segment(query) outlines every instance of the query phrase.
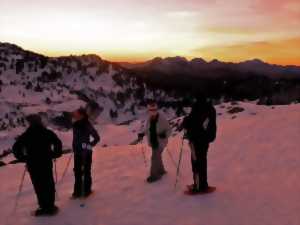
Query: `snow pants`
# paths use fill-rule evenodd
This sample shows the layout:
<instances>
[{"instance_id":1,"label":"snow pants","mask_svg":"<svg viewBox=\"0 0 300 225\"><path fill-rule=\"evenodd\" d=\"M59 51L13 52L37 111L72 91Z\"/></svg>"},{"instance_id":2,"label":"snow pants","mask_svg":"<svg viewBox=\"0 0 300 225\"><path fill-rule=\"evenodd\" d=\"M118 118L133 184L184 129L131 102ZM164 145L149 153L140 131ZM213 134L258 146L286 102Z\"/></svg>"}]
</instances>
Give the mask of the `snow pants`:
<instances>
[{"instance_id":1,"label":"snow pants","mask_svg":"<svg viewBox=\"0 0 300 225\"><path fill-rule=\"evenodd\" d=\"M150 176L153 177L160 177L161 175L165 173L165 170L162 159L162 155L164 148L160 146L158 148L154 149L152 148L151 166L150 171Z\"/></svg>"},{"instance_id":2,"label":"snow pants","mask_svg":"<svg viewBox=\"0 0 300 225\"><path fill-rule=\"evenodd\" d=\"M50 209L54 207L55 197L55 184L53 176L53 172L52 167L53 169L52 161L45 163L39 163L39 165L27 165L28 171L30 175L31 179L36 195L38 202L40 208L45 209Z\"/></svg>"},{"instance_id":3,"label":"snow pants","mask_svg":"<svg viewBox=\"0 0 300 225\"><path fill-rule=\"evenodd\" d=\"M207 176L207 156L209 144L207 143L190 142L191 152L191 161L193 174L194 184L196 188L200 190L204 190L208 187Z\"/></svg>"},{"instance_id":4,"label":"snow pants","mask_svg":"<svg viewBox=\"0 0 300 225\"><path fill-rule=\"evenodd\" d=\"M79 152L75 152L74 155L74 173L75 177L74 192L72 192L76 195L80 195L84 193L88 193L91 191L92 181L91 169L92 165L92 151L86 150L85 151Z\"/></svg>"}]
</instances>

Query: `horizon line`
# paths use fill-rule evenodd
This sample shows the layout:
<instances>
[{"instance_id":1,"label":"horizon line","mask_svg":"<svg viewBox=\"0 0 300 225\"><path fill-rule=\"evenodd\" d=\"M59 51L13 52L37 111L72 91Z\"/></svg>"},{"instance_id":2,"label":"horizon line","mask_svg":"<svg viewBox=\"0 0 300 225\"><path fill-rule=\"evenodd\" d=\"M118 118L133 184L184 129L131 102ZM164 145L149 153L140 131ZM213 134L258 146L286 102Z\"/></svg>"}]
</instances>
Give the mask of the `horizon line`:
<instances>
[{"instance_id":1,"label":"horizon line","mask_svg":"<svg viewBox=\"0 0 300 225\"><path fill-rule=\"evenodd\" d=\"M105 61L108 61L112 63L117 63L140 64L148 62L157 58L165 59L170 58L174 58L178 57L183 58L189 62L190 62L195 59L200 59L206 62L206 63L210 63L214 61L218 61L222 63L231 63L236 64L245 62L250 61L258 60L264 63L275 66L293 67L300 67L300 64L284 64L272 63L262 59L256 57L240 60L236 60L232 61L228 60L222 60L216 57L216 58L209 59L209 60L203 57L191 57L179 55L167 56L159 56L149 57L148 59L142 60L136 60L128 58L127 60L117 60L107 58L98 53L88 52L63 54L57 54L59 53L52 54L47 53L43 51L38 51L25 48L17 44L9 42L4 41L4 42L0 41L0 44L5 44L12 45L16 46L20 48L24 51L28 51L33 53L36 54L42 55L49 58L72 57L70 56L78 57L90 55L95 55L99 57L101 59Z\"/></svg>"}]
</instances>

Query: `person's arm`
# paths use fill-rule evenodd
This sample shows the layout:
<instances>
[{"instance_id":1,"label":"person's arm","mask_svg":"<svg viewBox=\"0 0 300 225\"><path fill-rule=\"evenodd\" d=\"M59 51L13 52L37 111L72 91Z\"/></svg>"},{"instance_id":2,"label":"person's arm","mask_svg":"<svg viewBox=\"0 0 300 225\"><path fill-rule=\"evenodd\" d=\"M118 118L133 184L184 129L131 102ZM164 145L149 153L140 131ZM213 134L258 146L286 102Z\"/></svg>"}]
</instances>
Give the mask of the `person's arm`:
<instances>
[{"instance_id":1,"label":"person's arm","mask_svg":"<svg viewBox=\"0 0 300 225\"><path fill-rule=\"evenodd\" d=\"M91 137L92 135L93 141L90 142L91 146L93 146L93 147L100 141L100 137L98 133L94 127L89 123L89 132Z\"/></svg>"},{"instance_id":2,"label":"person's arm","mask_svg":"<svg viewBox=\"0 0 300 225\"><path fill-rule=\"evenodd\" d=\"M52 150L52 158L58 158L62 156L62 143L61 141L54 132L50 131L51 140L52 146L53 147Z\"/></svg>"},{"instance_id":3,"label":"person's arm","mask_svg":"<svg viewBox=\"0 0 300 225\"><path fill-rule=\"evenodd\" d=\"M179 125L177 130L180 132L184 129L188 128L187 127L187 124L188 116L185 116L182 121L180 125Z\"/></svg>"},{"instance_id":4,"label":"person's arm","mask_svg":"<svg viewBox=\"0 0 300 225\"><path fill-rule=\"evenodd\" d=\"M183 139L188 139L187 133L188 127L189 129L189 125L190 121L189 123L190 117L190 115L186 116L185 116L183 120L178 129L178 130L180 133L183 129L184 130L183 135Z\"/></svg>"},{"instance_id":5,"label":"person's arm","mask_svg":"<svg viewBox=\"0 0 300 225\"><path fill-rule=\"evenodd\" d=\"M22 135L18 137L12 148L12 152L16 159L20 161L25 162L26 160L25 145L24 136Z\"/></svg>"}]
</instances>

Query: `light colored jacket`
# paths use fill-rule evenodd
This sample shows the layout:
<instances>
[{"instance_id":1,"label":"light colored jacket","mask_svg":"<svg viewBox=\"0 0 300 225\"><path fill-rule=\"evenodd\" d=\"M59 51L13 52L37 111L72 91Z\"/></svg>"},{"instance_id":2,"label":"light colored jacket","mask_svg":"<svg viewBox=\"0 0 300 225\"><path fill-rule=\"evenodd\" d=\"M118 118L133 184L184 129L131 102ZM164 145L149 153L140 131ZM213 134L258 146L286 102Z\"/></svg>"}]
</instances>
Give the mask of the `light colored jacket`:
<instances>
[{"instance_id":1,"label":"light colored jacket","mask_svg":"<svg viewBox=\"0 0 300 225\"><path fill-rule=\"evenodd\" d=\"M163 149L167 146L168 142L168 138L170 137L172 131L168 121L160 112L159 115L159 116L156 128L157 128L157 133L158 137L159 147ZM150 119L149 117L144 128L144 132L146 135L149 146L151 145L150 142ZM159 134L161 134L164 133L166 134L166 138L161 138L160 139Z\"/></svg>"}]
</instances>

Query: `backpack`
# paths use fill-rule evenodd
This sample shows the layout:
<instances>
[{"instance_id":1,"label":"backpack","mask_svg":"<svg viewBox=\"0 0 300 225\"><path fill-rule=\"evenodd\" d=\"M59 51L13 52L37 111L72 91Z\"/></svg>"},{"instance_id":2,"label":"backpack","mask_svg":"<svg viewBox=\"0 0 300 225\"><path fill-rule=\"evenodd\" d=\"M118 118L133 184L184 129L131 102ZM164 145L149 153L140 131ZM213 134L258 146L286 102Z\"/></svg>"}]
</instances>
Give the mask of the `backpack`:
<instances>
[{"instance_id":1,"label":"backpack","mask_svg":"<svg viewBox=\"0 0 300 225\"><path fill-rule=\"evenodd\" d=\"M212 107L209 114L208 119L208 121L206 131L207 140L209 143L213 142L216 138L217 131L216 120L216 112L214 108Z\"/></svg>"}]
</instances>

